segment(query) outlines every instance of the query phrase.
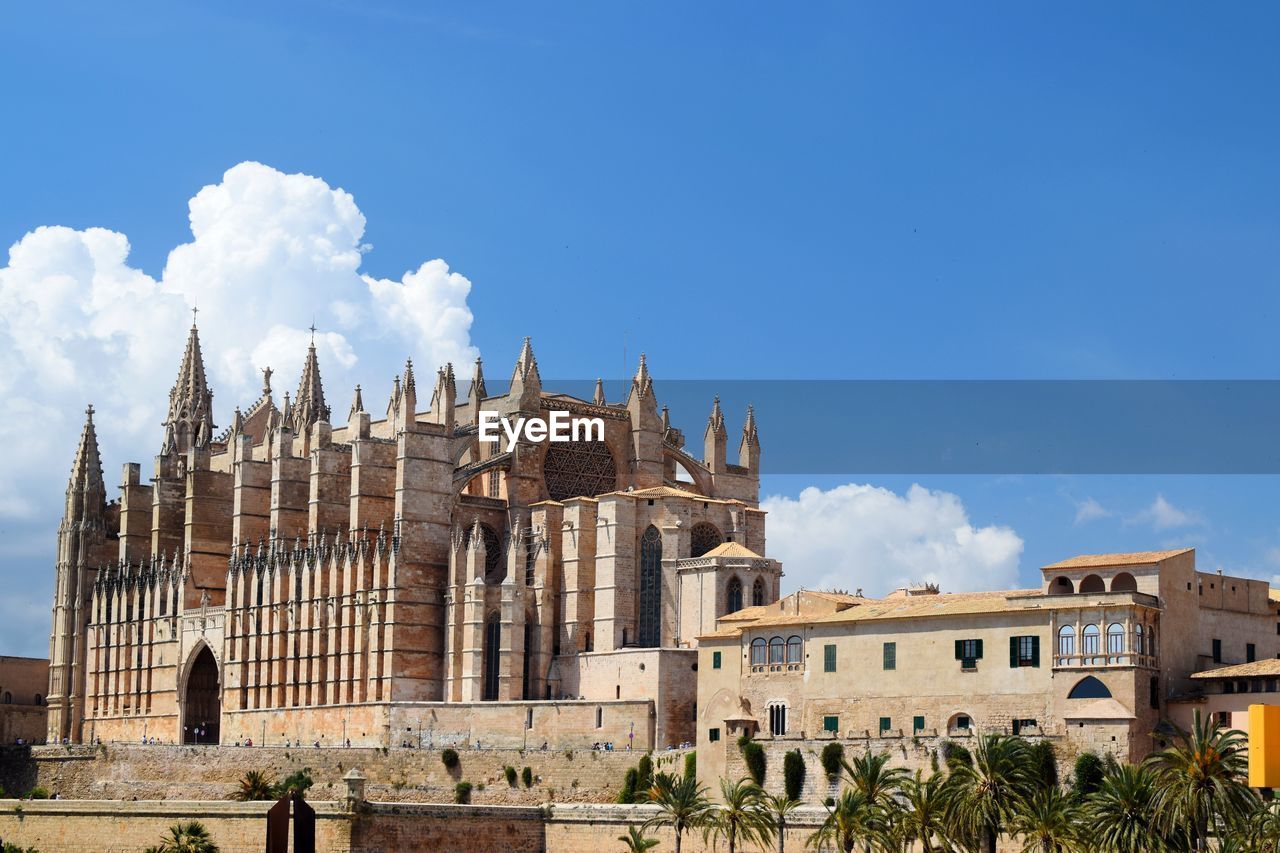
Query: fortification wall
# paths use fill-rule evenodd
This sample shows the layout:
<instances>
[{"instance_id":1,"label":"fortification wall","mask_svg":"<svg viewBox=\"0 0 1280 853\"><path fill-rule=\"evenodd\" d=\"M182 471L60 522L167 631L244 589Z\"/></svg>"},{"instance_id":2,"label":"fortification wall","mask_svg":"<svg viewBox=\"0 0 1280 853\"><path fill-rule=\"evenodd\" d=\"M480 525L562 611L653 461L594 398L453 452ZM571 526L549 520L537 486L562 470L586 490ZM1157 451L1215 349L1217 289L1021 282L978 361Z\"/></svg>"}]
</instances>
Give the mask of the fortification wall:
<instances>
[{"instance_id":1,"label":"fortification wall","mask_svg":"<svg viewBox=\"0 0 1280 853\"><path fill-rule=\"evenodd\" d=\"M343 796L342 776L355 767L367 777L366 797L375 801L452 803L457 781L472 782L474 804L535 805L547 802L613 802L627 770L644 754L638 751L459 749L459 767L451 772L443 765L441 749L371 749L260 748L118 745L114 744L96 748L84 746L52 746L0 749L0 783L10 795L24 794L37 784L65 799L229 800L246 770L259 770L276 779L305 768L314 780L311 798L329 801ZM678 772L683 768L684 752L666 751L653 756L658 769ZM509 785L503 771L509 765L519 773L527 766L535 779L531 787Z\"/></svg>"}]
</instances>

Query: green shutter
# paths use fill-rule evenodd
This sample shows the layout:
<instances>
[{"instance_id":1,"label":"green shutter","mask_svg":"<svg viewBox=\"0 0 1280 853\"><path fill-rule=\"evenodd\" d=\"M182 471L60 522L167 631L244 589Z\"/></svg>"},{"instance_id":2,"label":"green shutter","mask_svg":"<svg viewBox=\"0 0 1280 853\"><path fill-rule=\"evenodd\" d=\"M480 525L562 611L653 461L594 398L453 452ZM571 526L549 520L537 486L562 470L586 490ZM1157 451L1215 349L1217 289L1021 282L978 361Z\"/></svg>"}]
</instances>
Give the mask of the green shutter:
<instances>
[{"instance_id":1,"label":"green shutter","mask_svg":"<svg viewBox=\"0 0 1280 853\"><path fill-rule=\"evenodd\" d=\"M923 731L925 727L925 720L924 716L915 716L913 719L913 731L918 732Z\"/></svg>"},{"instance_id":2,"label":"green shutter","mask_svg":"<svg viewBox=\"0 0 1280 853\"><path fill-rule=\"evenodd\" d=\"M1040 640L1038 635L1034 635L1031 637L1032 647L1032 667L1040 667Z\"/></svg>"},{"instance_id":3,"label":"green shutter","mask_svg":"<svg viewBox=\"0 0 1280 853\"><path fill-rule=\"evenodd\" d=\"M983 656L983 639L976 639L976 650L975 659L981 659Z\"/></svg>"},{"instance_id":4,"label":"green shutter","mask_svg":"<svg viewBox=\"0 0 1280 853\"><path fill-rule=\"evenodd\" d=\"M838 716L823 716L823 727L824 731L833 732L838 732L839 728L839 720Z\"/></svg>"},{"instance_id":5,"label":"green shutter","mask_svg":"<svg viewBox=\"0 0 1280 853\"><path fill-rule=\"evenodd\" d=\"M713 669L720 669L722 661L722 653L719 651L715 651L713 654L713 664L712 662Z\"/></svg>"},{"instance_id":6,"label":"green shutter","mask_svg":"<svg viewBox=\"0 0 1280 853\"><path fill-rule=\"evenodd\" d=\"M891 727L891 717L880 717L880 729L881 733L889 731Z\"/></svg>"},{"instance_id":7,"label":"green shutter","mask_svg":"<svg viewBox=\"0 0 1280 853\"><path fill-rule=\"evenodd\" d=\"M836 646L833 644L828 644L824 646L824 672L836 672Z\"/></svg>"},{"instance_id":8,"label":"green shutter","mask_svg":"<svg viewBox=\"0 0 1280 853\"><path fill-rule=\"evenodd\" d=\"M1010 664L1011 668L1017 668L1019 664L1019 642L1020 638L1017 636L1011 636L1009 641L1010 651Z\"/></svg>"},{"instance_id":9,"label":"green shutter","mask_svg":"<svg viewBox=\"0 0 1280 853\"><path fill-rule=\"evenodd\" d=\"M963 658L963 640L955 640L955 657L958 661Z\"/></svg>"},{"instance_id":10,"label":"green shutter","mask_svg":"<svg viewBox=\"0 0 1280 853\"><path fill-rule=\"evenodd\" d=\"M887 642L883 644L883 670L892 670L896 669L896 643L892 642Z\"/></svg>"}]
</instances>

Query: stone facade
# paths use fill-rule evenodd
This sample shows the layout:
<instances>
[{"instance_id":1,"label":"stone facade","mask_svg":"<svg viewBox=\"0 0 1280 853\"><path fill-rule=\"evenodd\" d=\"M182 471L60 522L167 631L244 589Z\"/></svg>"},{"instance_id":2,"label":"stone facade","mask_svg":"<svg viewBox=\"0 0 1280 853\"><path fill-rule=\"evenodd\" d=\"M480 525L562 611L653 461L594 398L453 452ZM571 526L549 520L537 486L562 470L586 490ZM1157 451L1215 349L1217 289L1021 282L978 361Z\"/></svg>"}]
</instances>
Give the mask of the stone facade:
<instances>
[{"instance_id":1,"label":"stone facade","mask_svg":"<svg viewBox=\"0 0 1280 853\"><path fill-rule=\"evenodd\" d=\"M816 750L833 739L860 750L876 743L912 767L944 740L992 731L1051 738L1064 761L1082 751L1109 752L1123 760L1138 761L1159 744L1158 728L1188 692L1198 690L1192 677L1211 658L1227 663L1280 656L1280 607L1265 582L1196 571L1194 550L1078 557L1044 567L1040 589L942 595L936 588L903 590L879 600L842 594L801 591L769 605L721 616L718 629L699 637L698 730L699 775L704 783L738 772L737 738L745 732L791 748Z\"/></svg>"},{"instance_id":2,"label":"stone facade","mask_svg":"<svg viewBox=\"0 0 1280 853\"><path fill-rule=\"evenodd\" d=\"M748 411L735 464L729 464L724 413L714 402L700 460L689 454L658 400L643 356L624 402L607 402L600 382L591 401L545 391L529 340L525 339L505 394L489 395L479 361L465 397L459 396L452 365L439 369L429 408L420 411L412 363L397 379L383 419L372 418L357 386L346 423L332 424L314 344L308 350L296 395L276 406L267 369L261 395L215 436L213 398L194 324L169 401L162 442L148 481L137 463L124 465L119 501L107 502L91 407L73 466L59 542L50 671L48 737L52 741L279 742L398 746L422 725L441 738L523 745L531 740L578 748L600 739L647 749L694 739L695 639L730 609L777 600L781 567L765 554L764 513L758 508L760 443L753 413ZM604 439L561 442L523 438L512 448L479 439L482 410L512 420L564 414L600 420Z\"/></svg>"}]
</instances>

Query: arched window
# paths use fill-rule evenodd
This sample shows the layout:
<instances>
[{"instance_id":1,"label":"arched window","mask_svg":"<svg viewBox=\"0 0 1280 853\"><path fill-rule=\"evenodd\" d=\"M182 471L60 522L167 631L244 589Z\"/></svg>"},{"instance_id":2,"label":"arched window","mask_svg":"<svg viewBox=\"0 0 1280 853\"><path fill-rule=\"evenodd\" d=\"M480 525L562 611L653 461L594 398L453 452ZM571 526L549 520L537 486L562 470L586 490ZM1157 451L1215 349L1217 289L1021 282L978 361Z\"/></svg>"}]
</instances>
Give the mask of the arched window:
<instances>
[{"instance_id":1,"label":"arched window","mask_svg":"<svg viewBox=\"0 0 1280 853\"><path fill-rule=\"evenodd\" d=\"M1068 694L1068 699L1092 699L1111 698L1112 694L1105 684L1094 676L1088 676L1078 681Z\"/></svg>"},{"instance_id":2,"label":"arched window","mask_svg":"<svg viewBox=\"0 0 1280 853\"><path fill-rule=\"evenodd\" d=\"M785 657L785 644L781 637L775 636L769 640L769 661L770 665L783 664Z\"/></svg>"},{"instance_id":3,"label":"arched window","mask_svg":"<svg viewBox=\"0 0 1280 853\"><path fill-rule=\"evenodd\" d=\"M1144 626L1140 623L1135 624L1134 650L1136 654L1146 654L1146 650L1144 631Z\"/></svg>"},{"instance_id":4,"label":"arched window","mask_svg":"<svg viewBox=\"0 0 1280 853\"><path fill-rule=\"evenodd\" d=\"M495 530L487 524L481 523L480 528L485 550L485 584L499 584L506 578L506 562L503 558L503 551L501 539ZM469 550L471 543L471 537L469 532L464 538L464 549Z\"/></svg>"},{"instance_id":5,"label":"arched window","mask_svg":"<svg viewBox=\"0 0 1280 853\"><path fill-rule=\"evenodd\" d=\"M1098 625L1090 623L1083 628L1082 635L1082 641L1081 648L1082 654L1087 656L1099 654L1100 648L1100 630Z\"/></svg>"},{"instance_id":6,"label":"arched window","mask_svg":"<svg viewBox=\"0 0 1280 853\"><path fill-rule=\"evenodd\" d=\"M1075 654L1075 645L1076 635L1074 627L1070 625L1063 625L1058 632L1058 655L1063 656L1071 656Z\"/></svg>"},{"instance_id":7,"label":"arched window","mask_svg":"<svg viewBox=\"0 0 1280 853\"><path fill-rule=\"evenodd\" d=\"M1137 591L1137 586L1136 581L1133 575L1127 572L1121 572L1114 576L1111 582L1111 591Z\"/></svg>"},{"instance_id":8,"label":"arched window","mask_svg":"<svg viewBox=\"0 0 1280 853\"><path fill-rule=\"evenodd\" d=\"M1113 622L1108 625L1107 632L1107 651L1108 655L1113 657L1118 656L1124 653L1125 630L1122 624ZM1118 662L1118 660L1113 660L1110 662Z\"/></svg>"},{"instance_id":9,"label":"arched window","mask_svg":"<svg viewBox=\"0 0 1280 853\"><path fill-rule=\"evenodd\" d=\"M12 704L12 696L11 692L7 691L3 695L3 704Z\"/></svg>"},{"instance_id":10,"label":"arched window","mask_svg":"<svg viewBox=\"0 0 1280 853\"><path fill-rule=\"evenodd\" d=\"M39 706L43 706L43 696L39 693L35 693L35 705Z\"/></svg>"},{"instance_id":11,"label":"arched window","mask_svg":"<svg viewBox=\"0 0 1280 853\"><path fill-rule=\"evenodd\" d=\"M1079 593L1088 593L1105 592L1105 585L1101 577L1095 574L1087 575L1080 583L1079 588Z\"/></svg>"},{"instance_id":12,"label":"arched window","mask_svg":"<svg viewBox=\"0 0 1280 853\"><path fill-rule=\"evenodd\" d=\"M726 613L733 613L742 609L743 605L743 590L741 581L735 576L729 580L727 591L727 602Z\"/></svg>"},{"instance_id":13,"label":"arched window","mask_svg":"<svg viewBox=\"0 0 1280 853\"><path fill-rule=\"evenodd\" d=\"M973 723L971 715L962 713L951 715L948 721L948 733L968 733L972 731Z\"/></svg>"},{"instance_id":14,"label":"arched window","mask_svg":"<svg viewBox=\"0 0 1280 853\"><path fill-rule=\"evenodd\" d=\"M764 666L767 662L767 644L765 638L756 638L751 642L750 661L752 666Z\"/></svg>"},{"instance_id":15,"label":"arched window","mask_svg":"<svg viewBox=\"0 0 1280 853\"><path fill-rule=\"evenodd\" d=\"M590 631L586 631L584 635L584 651L589 652L593 652L592 635Z\"/></svg>"},{"instance_id":16,"label":"arched window","mask_svg":"<svg viewBox=\"0 0 1280 853\"><path fill-rule=\"evenodd\" d=\"M484 678L482 700L487 701L497 701L499 691L499 656L501 640L501 626L499 614L495 611L488 616L485 626L484 645L483 651L484 659Z\"/></svg>"},{"instance_id":17,"label":"arched window","mask_svg":"<svg viewBox=\"0 0 1280 853\"><path fill-rule=\"evenodd\" d=\"M1147 630L1146 649L1146 654L1153 657L1157 655L1156 634L1156 629L1154 625L1150 625Z\"/></svg>"},{"instance_id":18,"label":"arched window","mask_svg":"<svg viewBox=\"0 0 1280 853\"><path fill-rule=\"evenodd\" d=\"M1050 594L1070 594L1074 592L1074 587L1072 581L1068 578L1064 576L1058 576L1051 584L1049 590Z\"/></svg>"},{"instance_id":19,"label":"arched window","mask_svg":"<svg viewBox=\"0 0 1280 853\"><path fill-rule=\"evenodd\" d=\"M758 578L753 582L752 593L752 606L763 606L765 603L765 586L762 578Z\"/></svg>"},{"instance_id":20,"label":"arched window","mask_svg":"<svg viewBox=\"0 0 1280 853\"><path fill-rule=\"evenodd\" d=\"M794 635L788 638L786 646L786 660L787 664L800 664L802 661L802 641L800 637Z\"/></svg>"},{"instance_id":21,"label":"arched window","mask_svg":"<svg viewBox=\"0 0 1280 853\"><path fill-rule=\"evenodd\" d=\"M650 525L645 531L641 539L639 606L639 626L638 645L642 647L656 647L660 645L661 636L660 627L661 623L662 547L661 535L655 526Z\"/></svg>"},{"instance_id":22,"label":"arched window","mask_svg":"<svg viewBox=\"0 0 1280 853\"><path fill-rule=\"evenodd\" d=\"M695 558L700 557L712 550L723 542L723 538L719 530L712 524L705 522L699 522L693 526L690 536L690 557Z\"/></svg>"}]
</instances>

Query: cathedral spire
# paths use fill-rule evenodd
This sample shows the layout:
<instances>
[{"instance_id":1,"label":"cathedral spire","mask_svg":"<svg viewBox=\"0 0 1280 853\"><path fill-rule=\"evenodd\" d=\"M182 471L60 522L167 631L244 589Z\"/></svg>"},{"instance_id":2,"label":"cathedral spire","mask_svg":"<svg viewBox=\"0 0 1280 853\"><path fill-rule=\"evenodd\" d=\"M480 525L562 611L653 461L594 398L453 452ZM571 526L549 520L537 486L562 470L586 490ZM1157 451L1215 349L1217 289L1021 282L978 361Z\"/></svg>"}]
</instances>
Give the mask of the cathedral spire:
<instances>
[{"instance_id":1,"label":"cathedral spire","mask_svg":"<svg viewBox=\"0 0 1280 853\"><path fill-rule=\"evenodd\" d=\"M747 469L750 474L758 476L760 465L760 441L753 407L748 405L746 418L743 429L743 433L739 448L739 465Z\"/></svg>"},{"instance_id":2,"label":"cathedral spire","mask_svg":"<svg viewBox=\"0 0 1280 853\"><path fill-rule=\"evenodd\" d=\"M518 401L521 411L534 412L538 411L542 388L540 375L529 337L525 336L520 353L514 368L508 396Z\"/></svg>"},{"instance_id":3,"label":"cathedral spire","mask_svg":"<svg viewBox=\"0 0 1280 853\"><path fill-rule=\"evenodd\" d=\"M362 399L361 387L358 383L355 387L353 399L349 413L349 418L360 412L364 412L364 405Z\"/></svg>"},{"instance_id":4,"label":"cathedral spire","mask_svg":"<svg viewBox=\"0 0 1280 853\"><path fill-rule=\"evenodd\" d=\"M105 489L98 443L93 417L94 409L90 404L86 410L86 419L83 427L72 468L67 490L68 498L68 517L81 517L85 514L96 511L100 505L105 503ZM74 495L79 504L78 508L70 505Z\"/></svg>"},{"instance_id":5,"label":"cathedral spire","mask_svg":"<svg viewBox=\"0 0 1280 853\"><path fill-rule=\"evenodd\" d=\"M713 407L704 434L704 461L712 473L721 473L726 470L727 442L727 434L723 412L720 405L720 398L716 396L713 403Z\"/></svg>"},{"instance_id":6,"label":"cathedral spire","mask_svg":"<svg viewBox=\"0 0 1280 853\"><path fill-rule=\"evenodd\" d=\"M329 420L330 411L325 402L314 338L314 325L312 329L313 339L309 345L291 415L291 426L297 434L306 434L315 423Z\"/></svg>"},{"instance_id":7,"label":"cathedral spire","mask_svg":"<svg viewBox=\"0 0 1280 853\"><path fill-rule=\"evenodd\" d=\"M602 379L598 377L595 384L595 388L593 398L593 402L595 405L602 406L606 405L606 400L604 392Z\"/></svg>"},{"instance_id":8,"label":"cathedral spire","mask_svg":"<svg viewBox=\"0 0 1280 853\"><path fill-rule=\"evenodd\" d=\"M192 447L206 446L214 428L212 420L212 394L207 382L197 327L193 316L193 320L177 379L170 393L169 411L165 423L165 442L163 451L184 453Z\"/></svg>"},{"instance_id":9,"label":"cathedral spire","mask_svg":"<svg viewBox=\"0 0 1280 853\"><path fill-rule=\"evenodd\" d=\"M482 361L480 357L477 357L475 364L469 396L472 400L481 400L487 396L487 389L483 372Z\"/></svg>"},{"instance_id":10,"label":"cathedral spire","mask_svg":"<svg viewBox=\"0 0 1280 853\"><path fill-rule=\"evenodd\" d=\"M635 377L633 379L633 389L642 398L653 397L653 383L648 370L646 355L641 352L639 364Z\"/></svg>"}]
</instances>

